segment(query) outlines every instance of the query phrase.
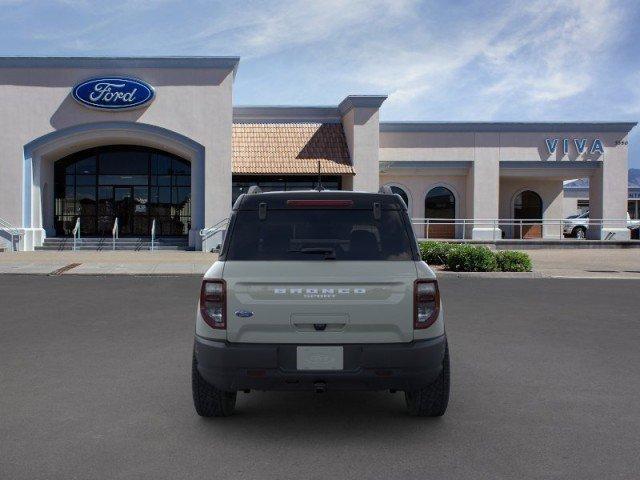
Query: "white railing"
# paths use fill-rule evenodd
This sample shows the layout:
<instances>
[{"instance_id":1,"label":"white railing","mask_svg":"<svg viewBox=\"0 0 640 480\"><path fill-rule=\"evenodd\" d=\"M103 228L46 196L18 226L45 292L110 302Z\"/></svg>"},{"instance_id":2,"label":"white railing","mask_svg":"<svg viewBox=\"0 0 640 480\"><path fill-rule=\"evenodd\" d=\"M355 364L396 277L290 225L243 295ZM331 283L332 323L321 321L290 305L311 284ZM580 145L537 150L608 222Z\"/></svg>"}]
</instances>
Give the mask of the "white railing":
<instances>
[{"instance_id":1,"label":"white railing","mask_svg":"<svg viewBox=\"0 0 640 480\"><path fill-rule=\"evenodd\" d=\"M220 221L211 227L200 230L200 234L202 241L202 251L211 252L219 249L223 242L225 237L229 220L228 218Z\"/></svg>"},{"instance_id":2,"label":"white railing","mask_svg":"<svg viewBox=\"0 0 640 480\"><path fill-rule=\"evenodd\" d=\"M151 238L150 251L155 251L155 246L156 226L156 220L155 217L152 221L151 230Z\"/></svg>"},{"instance_id":3,"label":"white railing","mask_svg":"<svg viewBox=\"0 0 640 480\"><path fill-rule=\"evenodd\" d=\"M114 221L114 225L112 229L112 250L114 250L115 252L116 246L116 241L119 237L119 222L117 216Z\"/></svg>"},{"instance_id":4,"label":"white railing","mask_svg":"<svg viewBox=\"0 0 640 480\"><path fill-rule=\"evenodd\" d=\"M82 241L81 240L81 221L80 217L77 217L75 225L72 231L73 237L73 251L77 251L77 244Z\"/></svg>"},{"instance_id":5,"label":"white railing","mask_svg":"<svg viewBox=\"0 0 640 480\"><path fill-rule=\"evenodd\" d=\"M15 239L18 238L18 244L20 242L20 238L22 234L19 229L8 222L0 218L0 232L4 232L9 238L11 251L17 251L17 245Z\"/></svg>"},{"instance_id":6,"label":"white railing","mask_svg":"<svg viewBox=\"0 0 640 480\"><path fill-rule=\"evenodd\" d=\"M480 229L483 233L475 236L480 239L496 241L501 239L520 240L540 239L545 240L563 240L567 237L571 238L578 230L586 234L590 229L603 230L607 233L602 240L620 240L616 236L616 231L623 229L635 229L640 227L640 221L624 219L590 219L586 218L564 219L448 219L426 218L413 218L411 221L418 238L433 239L454 239L469 240L473 239L473 229ZM607 228L613 231L606 232Z\"/></svg>"}]
</instances>

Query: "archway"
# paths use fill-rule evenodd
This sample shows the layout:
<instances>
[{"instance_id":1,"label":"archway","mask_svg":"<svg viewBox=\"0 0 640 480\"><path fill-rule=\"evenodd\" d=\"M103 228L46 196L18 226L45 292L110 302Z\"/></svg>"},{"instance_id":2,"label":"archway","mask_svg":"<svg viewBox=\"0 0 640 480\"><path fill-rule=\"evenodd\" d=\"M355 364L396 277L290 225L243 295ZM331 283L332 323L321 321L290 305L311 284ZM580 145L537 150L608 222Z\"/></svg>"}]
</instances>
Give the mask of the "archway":
<instances>
[{"instance_id":1,"label":"archway","mask_svg":"<svg viewBox=\"0 0 640 480\"><path fill-rule=\"evenodd\" d=\"M450 239L455 238L455 225L453 222L456 217L456 201L455 196L451 190L443 186L437 186L429 190L425 198L425 218L429 219L429 225L425 225L425 236L428 238L435 238Z\"/></svg>"},{"instance_id":2,"label":"archway","mask_svg":"<svg viewBox=\"0 0 640 480\"><path fill-rule=\"evenodd\" d=\"M541 197L535 192L528 189L517 194L514 201L514 218L517 223L515 226L515 237L524 239L542 238L542 227L543 205Z\"/></svg>"},{"instance_id":3,"label":"archway","mask_svg":"<svg viewBox=\"0 0 640 480\"><path fill-rule=\"evenodd\" d=\"M200 247L200 229L204 228L205 214L205 201L204 192L205 180L204 169L205 155L204 146L176 132L157 126L135 122L125 122L116 121L82 124L55 131L33 140L24 146L24 181L22 206L23 210L24 249L29 250L36 246L41 245L46 235L56 235L56 228L54 224L54 188L49 188L47 193L42 189L45 183L54 184L54 166L57 161L75 153L91 148L124 145L160 150L166 154L173 155L189 162L191 177L190 207L191 221L189 236L189 245L197 249Z\"/></svg>"},{"instance_id":4,"label":"archway","mask_svg":"<svg viewBox=\"0 0 640 480\"><path fill-rule=\"evenodd\" d=\"M116 218L121 236L141 237L151 235L152 221L156 221L156 234L160 236L187 236L191 227L191 167L188 161L176 155L155 148L127 145L112 145L83 150L67 156L54 162L54 228L57 236L71 236L76 220L80 218L81 235L102 237L110 235Z\"/></svg>"}]
</instances>

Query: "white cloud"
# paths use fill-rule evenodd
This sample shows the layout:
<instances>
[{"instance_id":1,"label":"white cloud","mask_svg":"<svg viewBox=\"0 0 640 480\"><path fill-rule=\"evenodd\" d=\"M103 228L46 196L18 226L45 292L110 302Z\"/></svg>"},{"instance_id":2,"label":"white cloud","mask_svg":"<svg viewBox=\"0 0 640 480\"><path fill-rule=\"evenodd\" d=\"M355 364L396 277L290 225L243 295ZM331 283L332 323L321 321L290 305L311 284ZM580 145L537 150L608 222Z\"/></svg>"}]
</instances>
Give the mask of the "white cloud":
<instances>
[{"instance_id":1,"label":"white cloud","mask_svg":"<svg viewBox=\"0 0 640 480\"><path fill-rule=\"evenodd\" d=\"M501 104L529 104L532 109L544 110L547 105L579 95L589 89L598 73L598 60L611 46L620 32L621 14L609 0L578 1L538 1L522 4L506 6L493 15L473 16L472 21L460 20L453 24L423 26L414 24L408 25L413 42L406 42L404 37L380 39L360 45L360 51L376 52L373 56L364 56L364 61L359 62L358 75L364 85L377 90L386 90L390 95L386 107L399 110L421 100L428 101L430 95L446 96L456 85L472 80L474 101L470 105L476 110L481 105L485 114L498 111Z\"/></svg>"},{"instance_id":2,"label":"white cloud","mask_svg":"<svg viewBox=\"0 0 640 480\"><path fill-rule=\"evenodd\" d=\"M183 39L180 43L203 42L213 48L223 45L233 45L237 52L246 58L254 58L309 44L322 48L324 42L327 47L347 37L354 38L358 32L366 31L370 35L376 24L392 24L411 16L414 8L418 4L417 0L328 0L318 1L296 0L294 1L273 1L252 3L231 11L211 15L209 25L196 33Z\"/></svg>"}]
</instances>

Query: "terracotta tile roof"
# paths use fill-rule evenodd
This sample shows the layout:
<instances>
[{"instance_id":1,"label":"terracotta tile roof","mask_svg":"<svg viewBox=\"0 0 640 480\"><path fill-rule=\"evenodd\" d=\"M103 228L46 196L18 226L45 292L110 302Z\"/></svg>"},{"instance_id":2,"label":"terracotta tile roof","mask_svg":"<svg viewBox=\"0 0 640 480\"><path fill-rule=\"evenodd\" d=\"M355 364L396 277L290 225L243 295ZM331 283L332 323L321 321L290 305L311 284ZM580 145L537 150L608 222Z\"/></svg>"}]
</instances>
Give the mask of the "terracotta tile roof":
<instances>
[{"instance_id":1,"label":"terracotta tile roof","mask_svg":"<svg viewBox=\"0 0 640 480\"><path fill-rule=\"evenodd\" d=\"M318 159L321 163L322 174L353 174L348 148L341 124L314 123L237 123L233 125L232 145L233 151L233 166L232 170L234 174L316 174L318 170Z\"/></svg>"}]
</instances>

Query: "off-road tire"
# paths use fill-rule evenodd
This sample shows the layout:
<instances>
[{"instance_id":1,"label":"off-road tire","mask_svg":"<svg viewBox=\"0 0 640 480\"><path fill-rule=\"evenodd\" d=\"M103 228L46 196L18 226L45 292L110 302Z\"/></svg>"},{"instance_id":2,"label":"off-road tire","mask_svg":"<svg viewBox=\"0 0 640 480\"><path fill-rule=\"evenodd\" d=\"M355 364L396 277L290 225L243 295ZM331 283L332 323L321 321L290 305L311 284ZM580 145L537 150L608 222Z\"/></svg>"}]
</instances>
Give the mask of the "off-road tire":
<instances>
[{"instance_id":1,"label":"off-road tire","mask_svg":"<svg viewBox=\"0 0 640 480\"><path fill-rule=\"evenodd\" d=\"M437 378L431 384L424 388L413 391L405 391L405 398L408 411L411 416L422 416L435 417L444 415L448 405L450 386L450 368L448 344L445 349L441 372Z\"/></svg>"},{"instance_id":2,"label":"off-road tire","mask_svg":"<svg viewBox=\"0 0 640 480\"><path fill-rule=\"evenodd\" d=\"M205 381L198 371L195 353L192 358L192 390L194 406L197 414L203 417L223 417L230 416L233 412L235 407L237 392L229 392L221 391Z\"/></svg>"},{"instance_id":3,"label":"off-road tire","mask_svg":"<svg viewBox=\"0 0 640 480\"><path fill-rule=\"evenodd\" d=\"M576 227L573 232L573 236L578 239L585 239L586 237L586 229L583 227Z\"/></svg>"}]
</instances>

